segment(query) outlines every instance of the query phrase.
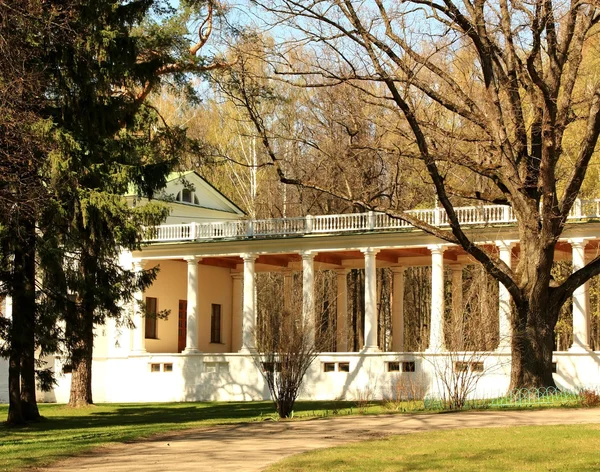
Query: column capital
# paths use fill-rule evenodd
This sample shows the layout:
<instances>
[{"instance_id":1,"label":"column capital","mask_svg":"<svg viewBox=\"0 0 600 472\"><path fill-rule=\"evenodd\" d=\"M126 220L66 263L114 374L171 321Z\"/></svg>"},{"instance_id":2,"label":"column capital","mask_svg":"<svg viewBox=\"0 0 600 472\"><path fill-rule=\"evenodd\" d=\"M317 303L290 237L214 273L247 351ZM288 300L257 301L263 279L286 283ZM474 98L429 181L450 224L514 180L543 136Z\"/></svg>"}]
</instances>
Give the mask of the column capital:
<instances>
[{"instance_id":1,"label":"column capital","mask_svg":"<svg viewBox=\"0 0 600 472\"><path fill-rule=\"evenodd\" d=\"M443 254L447 248L449 246L445 244L436 244L434 245L428 245L426 249L430 250L432 254Z\"/></svg>"},{"instance_id":2,"label":"column capital","mask_svg":"<svg viewBox=\"0 0 600 472\"><path fill-rule=\"evenodd\" d=\"M196 256L185 256L183 259L190 265L197 264L201 259L200 257Z\"/></svg>"},{"instance_id":3,"label":"column capital","mask_svg":"<svg viewBox=\"0 0 600 472\"><path fill-rule=\"evenodd\" d=\"M507 251L512 249L516 245L516 241L510 240L497 240L499 241L495 241L495 245L502 251L503 250Z\"/></svg>"},{"instance_id":4,"label":"column capital","mask_svg":"<svg viewBox=\"0 0 600 472\"><path fill-rule=\"evenodd\" d=\"M370 256L370 255L374 256L378 254L381 250L382 249L376 248L368 247L366 248L362 248L361 251L365 256Z\"/></svg>"},{"instance_id":5,"label":"column capital","mask_svg":"<svg viewBox=\"0 0 600 472\"><path fill-rule=\"evenodd\" d=\"M147 261L146 259L137 258L132 260L132 263L135 271L142 271Z\"/></svg>"},{"instance_id":6,"label":"column capital","mask_svg":"<svg viewBox=\"0 0 600 472\"><path fill-rule=\"evenodd\" d=\"M316 255L316 252L312 251L302 251L301 250L300 255L303 261L312 261Z\"/></svg>"},{"instance_id":7,"label":"column capital","mask_svg":"<svg viewBox=\"0 0 600 472\"><path fill-rule=\"evenodd\" d=\"M451 271L456 272L462 272L465 266L465 264L455 263L454 264L450 264L448 265Z\"/></svg>"},{"instance_id":8,"label":"column capital","mask_svg":"<svg viewBox=\"0 0 600 472\"><path fill-rule=\"evenodd\" d=\"M244 263L250 263L255 262L258 257L258 254L252 253L243 253L239 255L243 259Z\"/></svg>"},{"instance_id":9,"label":"column capital","mask_svg":"<svg viewBox=\"0 0 600 472\"><path fill-rule=\"evenodd\" d=\"M572 246L572 248L582 249L581 248L585 249L589 241L589 239L583 238L571 238L566 241Z\"/></svg>"},{"instance_id":10,"label":"column capital","mask_svg":"<svg viewBox=\"0 0 600 472\"><path fill-rule=\"evenodd\" d=\"M350 271L350 269L344 268L340 269L334 269L335 273L339 276L346 276Z\"/></svg>"},{"instance_id":11,"label":"column capital","mask_svg":"<svg viewBox=\"0 0 600 472\"><path fill-rule=\"evenodd\" d=\"M233 278L231 279L240 280L243 278L243 273L241 272L231 272L230 275Z\"/></svg>"},{"instance_id":12,"label":"column capital","mask_svg":"<svg viewBox=\"0 0 600 472\"><path fill-rule=\"evenodd\" d=\"M394 266L390 268L393 274L403 274L405 271L406 267L404 266Z\"/></svg>"}]
</instances>

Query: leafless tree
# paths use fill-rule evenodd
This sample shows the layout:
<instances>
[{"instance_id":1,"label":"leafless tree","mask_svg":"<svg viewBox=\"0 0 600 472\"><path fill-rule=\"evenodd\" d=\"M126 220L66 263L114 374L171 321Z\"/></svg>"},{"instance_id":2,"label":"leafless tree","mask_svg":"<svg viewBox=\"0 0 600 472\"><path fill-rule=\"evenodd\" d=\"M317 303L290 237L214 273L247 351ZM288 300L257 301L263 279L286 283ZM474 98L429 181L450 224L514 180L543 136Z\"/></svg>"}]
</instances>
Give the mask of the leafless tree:
<instances>
[{"instance_id":1,"label":"leafless tree","mask_svg":"<svg viewBox=\"0 0 600 472\"><path fill-rule=\"evenodd\" d=\"M253 0L263 9L266 20L293 29L287 40L278 41L269 60L273 76L279 81L306 88L352 86L366 105L380 111L373 114L373 130L383 128L389 138L372 144L382 166L373 186L359 187L319 182L289 166L279 144L282 136L274 132L274 121L261 116L256 105L266 97L249 86L253 81L239 69L232 92L240 106L245 108L282 182L312 188L362 207L386 212L462 248L510 291L515 307L512 319L512 388L554 386L551 364L555 327L560 309L578 286L600 272L599 256L558 284L550 284L554 250L581 189L600 134L600 81L585 59L596 55L598 44L594 33L600 20L600 8L596 2L537 0L526 3L506 0L491 1L415 0L391 4L382 1L318 0L309 3L290 0ZM516 216L521 257L516 267L510 268L493 253L473 243L459 221L454 206L469 201L507 205ZM408 208L402 169L409 165L422 168L423 185L433 189L448 216L450 230L439 229L405 212ZM305 147L318 148L318 144L304 139ZM344 165L351 160L337 157L333 162Z\"/></svg>"},{"instance_id":2,"label":"leafless tree","mask_svg":"<svg viewBox=\"0 0 600 472\"><path fill-rule=\"evenodd\" d=\"M258 327L255 333L255 342L256 350L253 354L253 360L265 379L278 414L280 418L288 418L292 415L295 402L301 391L306 373L318 355L332 343L331 329L320 326L321 315L315 315L314 319L303 319L300 310L302 297L300 292L292 290L291 299L282 304L284 290L282 280L275 274L265 274L261 284L258 307Z\"/></svg>"}]
</instances>

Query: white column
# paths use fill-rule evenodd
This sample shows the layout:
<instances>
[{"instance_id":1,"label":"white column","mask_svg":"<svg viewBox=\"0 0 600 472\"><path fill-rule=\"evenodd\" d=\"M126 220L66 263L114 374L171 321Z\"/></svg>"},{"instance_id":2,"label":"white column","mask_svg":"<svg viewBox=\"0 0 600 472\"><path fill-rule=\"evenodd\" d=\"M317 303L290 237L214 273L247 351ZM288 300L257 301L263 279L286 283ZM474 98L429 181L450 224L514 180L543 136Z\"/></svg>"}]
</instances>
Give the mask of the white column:
<instances>
[{"instance_id":1,"label":"white column","mask_svg":"<svg viewBox=\"0 0 600 472\"><path fill-rule=\"evenodd\" d=\"M185 354L199 353L198 346L198 263L201 258L195 257L186 257L187 265L187 315L186 346L183 352Z\"/></svg>"},{"instance_id":2,"label":"white column","mask_svg":"<svg viewBox=\"0 0 600 472\"><path fill-rule=\"evenodd\" d=\"M392 321L392 351L397 352L404 352L404 318L403 314L404 300L404 267L392 267L393 278L392 289L392 305L391 309Z\"/></svg>"},{"instance_id":3,"label":"white column","mask_svg":"<svg viewBox=\"0 0 600 472\"><path fill-rule=\"evenodd\" d=\"M573 343L569 350L572 351L589 351L589 345L589 285L587 282L575 289L572 296L573 304ZM572 268L573 272L577 271L585 266L585 247L588 242L584 239L572 239L568 241L572 247Z\"/></svg>"},{"instance_id":4,"label":"white column","mask_svg":"<svg viewBox=\"0 0 600 472\"><path fill-rule=\"evenodd\" d=\"M283 300L284 310L289 313L292 309L293 287L293 271L290 269L285 269L283 272Z\"/></svg>"},{"instance_id":5,"label":"white column","mask_svg":"<svg viewBox=\"0 0 600 472\"><path fill-rule=\"evenodd\" d=\"M4 317L8 319L12 319L12 297L9 295L7 295L4 300L4 304L3 313Z\"/></svg>"},{"instance_id":6,"label":"white column","mask_svg":"<svg viewBox=\"0 0 600 472\"><path fill-rule=\"evenodd\" d=\"M446 248L442 245L433 245L428 247L432 254L431 293L430 341L427 352L438 352L445 350L444 335L444 311L445 307L444 292L444 269L443 254Z\"/></svg>"},{"instance_id":7,"label":"white column","mask_svg":"<svg viewBox=\"0 0 600 472\"><path fill-rule=\"evenodd\" d=\"M511 297L507 288L501 283L499 283L499 344L497 349L500 351L510 351L512 340L511 313ZM504 241L497 241L496 244L499 249L499 259L503 261L508 267L511 267L512 257L512 251L513 243Z\"/></svg>"},{"instance_id":8,"label":"white column","mask_svg":"<svg viewBox=\"0 0 600 472\"><path fill-rule=\"evenodd\" d=\"M364 335L365 343L363 351L378 351L377 340L377 297L376 274L376 254L380 251L377 249L367 248L361 250L364 254L365 264L365 318Z\"/></svg>"},{"instance_id":9,"label":"white column","mask_svg":"<svg viewBox=\"0 0 600 472\"><path fill-rule=\"evenodd\" d=\"M315 312L314 289L314 258L315 254L309 251L301 252L303 272L303 308L302 313L304 326L308 331L308 339L309 345L314 344L315 336Z\"/></svg>"},{"instance_id":10,"label":"white column","mask_svg":"<svg viewBox=\"0 0 600 472\"><path fill-rule=\"evenodd\" d=\"M242 273L231 273L232 281L232 312L231 335L231 351L234 352L240 350L242 346L243 316L242 283Z\"/></svg>"},{"instance_id":11,"label":"white column","mask_svg":"<svg viewBox=\"0 0 600 472\"><path fill-rule=\"evenodd\" d=\"M463 303L463 266L459 264L454 264L450 266L452 273L452 323L451 330L452 336L453 350L464 350Z\"/></svg>"},{"instance_id":12,"label":"white column","mask_svg":"<svg viewBox=\"0 0 600 472\"><path fill-rule=\"evenodd\" d=\"M347 295L347 276L350 270L346 269L336 269L337 279L337 297L336 301L337 313L337 352L348 352L348 333L347 320L348 316L347 311L348 302Z\"/></svg>"},{"instance_id":13,"label":"white column","mask_svg":"<svg viewBox=\"0 0 600 472\"><path fill-rule=\"evenodd\" d=\"M132 353L141 354L146 352L145 343L145 319L143 316L143 291L139 290L134 293L133 308L133 326ZM133 268L136 275L143 271L145 261L141 259L135 259L133 262Z\"/></svg>"},{"instance_id":14,"label":"white column","mask_svg":"<svg viewBox=\"0 0 600 472\"><path fill-rule=\"evenodd\" d=\"M243 290L242 334L242 346L239 352L248 352L255 349L255 345L254 338L256 334L256 292L255 269L255 262L258 255L252 254L243 254L242 257L244 261Z\"/></svg>"}]
</instances>

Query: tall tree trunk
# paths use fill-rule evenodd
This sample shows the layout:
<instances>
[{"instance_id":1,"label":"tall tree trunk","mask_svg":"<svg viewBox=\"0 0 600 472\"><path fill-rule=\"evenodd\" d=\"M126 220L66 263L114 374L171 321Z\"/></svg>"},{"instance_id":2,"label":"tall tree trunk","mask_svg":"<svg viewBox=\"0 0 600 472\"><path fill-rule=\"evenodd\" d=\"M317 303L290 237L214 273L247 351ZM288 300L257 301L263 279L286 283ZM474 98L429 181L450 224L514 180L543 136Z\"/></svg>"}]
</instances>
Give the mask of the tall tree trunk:
<instances>
[{"instance_id":1,"label":"tall tree trunk","mask_svg":"<svg viewBox=\"0 0 600 472\"><path fill-rule=\"evenodd\" d=\"M93 404L92 393L92 371L94 315L97 305L94 297L93 288L95 284L95 276L97 269L96 259L93 253L84 251L81 256L80 267L81 274L84 281L84 289L80 294L77 312L71 333L74 337L72 352L72 372L70 396L68 405L72 407L81 407Z\"/></svg>"},{"instance_id":2,"label":"tall tree trunk","mask_svg":"<svg viewBox=\"0 0 600 472\"><path fill-rule=\"evenodd\" d=\"M554 326L549 320L549 309L540 307L531 308L525 307L517 307L513 323L511 389L518 388L530 388L544 386L556 386L552 374L552 360L554 340Z\"/></svg>"},{"instance_id":3,"label":"tall tree trunk","mask_svg":"<svg viewBox=\"0 0 600 472\"><path fill-rule=\"evenodd\" d=\"M9 406L6 424L10 426L24 425L25 421L22 413L21 404L20 377L21 369L21 343L19 342L17 333L19 324L18 316L13 311L13 319L11 331L11 345L9 357Z\"/></svg>"},{"instance_id":4,"label":"tall tree trunk","mask_svg":"<svg viewBox=\"0 0 600 472\"><path fill-rule=\"evenodd\" d=\"M16 244L14 249L13 276L12 285L13 311L10 335L9 372L9 410L6 424L13 425L23 424L27 421L40 419L35 394L35 311L36 307L35 296L35 227L32 221L27 221L22 222L22 229L23 239Z\"/></svg>"},{"instance_id":5,"label":"tall tree trunk","mask_svg":"<svg viewBox=\"0 0 600 472\"><path fill-rule=\"evenodd\" d=\"M78 407L87 406L93 404L92 391L92 366L93 344L93 323L81 323L84 325L84 331L77 343L72 361L72 373L69 402L69 407Z\"/></svg>"},{"instance_id":6,"label":"tall tree trunk","mask_svg":"<svg viewBox=\"0 0 600 472\"><path fill-rule=\"evenodd\" d=\"M21 309L23 335L22 336L21 375L21 390L20 394L22 414L26 421L39 421L40 417L36 399L35 354L36 300L35 288L36 266L35 255L36 257L35 225L31 222L27 222L27 239L23 253L23 270L21 274L23 278L24 290Z\"/></svg>"}]
</instances>

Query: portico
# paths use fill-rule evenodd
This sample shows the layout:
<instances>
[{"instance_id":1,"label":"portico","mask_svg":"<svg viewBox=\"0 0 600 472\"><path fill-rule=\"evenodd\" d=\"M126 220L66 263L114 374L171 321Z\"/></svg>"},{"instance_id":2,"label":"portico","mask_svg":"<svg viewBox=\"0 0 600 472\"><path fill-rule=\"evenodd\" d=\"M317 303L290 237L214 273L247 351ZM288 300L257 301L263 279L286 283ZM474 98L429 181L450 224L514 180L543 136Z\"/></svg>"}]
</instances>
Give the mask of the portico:
<instances>
[{"instance_id":1,"label":"portico","mask_svg":"<svg viewBox=\"0 0 600 472\"><path fill-rule=\"evenodd\" d=\"M96 363L104 365L102 381L110 383L100 401L143 401L219 399L230 400L265 398L268 394L253 358L259 300L257 282L258 274L279 273L281 306L292 310L294 288L299 293L301 318L314 330L319 313L316 304L316 281L320 273L328 270L335 289L335 352L322 352L309 372L302 398L351 398L359 391L376 386L375 398L385 397L393 381L409 377L425 383L432 392L436 387L435 372L429 367L437 359L453 359L452 346L461 346L463 271L476 262L459 247L394 221L387 226L382 215L372 213L363 215L316 216L304 219L270 220L235 223L235 235L232 222L195 223L191 230L185 223L156 229L145 247L124 259L123 264L136 270L161 266L156 282L144 293L136 294L130 334L122 336L117 349L108 335L99 335ZM573 296L573 347L567 352L555 352L557 383L573 389L582 378L600 384L600 366L589 346L589 291L583 286ZM430 267L430 310L428 322L428 343L421 352L406 352L405 275L410 267ZM498 286L497 347L481 356L484 371L477 392L498 392L507 387L510 369L511 318L510 295L502 285ZM556 250L556 260L573 260L573 272L600 253L600 223L589 221L568 227ZM472 240L509 266L527 255L521 254L515 227L509 223L475 223L469 229ZM353 268L362 271L364 308L363 341L355 353L348 342L350 290L347 276ZM391 318L391 341L388 346L379 345L378 269L389 269L392 283L389 310ZM134 309L141 304L170 312L168 319L158 318L151 338L139 310ZM132 395L133 382L144 386L144 395ZM430 218L443 224L443 217ZM110 347L102 352L102 342ZM600 216L600 202L596 210Z\"/></svg>"}]
</instances>

